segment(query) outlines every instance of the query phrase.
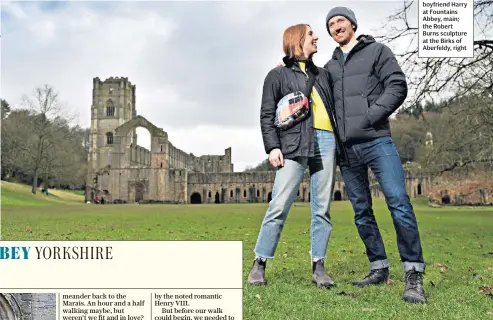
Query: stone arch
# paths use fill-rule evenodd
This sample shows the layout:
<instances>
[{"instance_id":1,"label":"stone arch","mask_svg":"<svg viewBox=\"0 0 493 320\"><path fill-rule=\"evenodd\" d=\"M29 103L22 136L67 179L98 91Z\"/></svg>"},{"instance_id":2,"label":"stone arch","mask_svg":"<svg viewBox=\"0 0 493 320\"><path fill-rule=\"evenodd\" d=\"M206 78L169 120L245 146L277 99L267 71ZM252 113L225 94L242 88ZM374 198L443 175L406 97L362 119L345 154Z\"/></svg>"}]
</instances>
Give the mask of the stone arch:
<instances>
[{"instance_id":1,"label":"stone arch","mask_svg":"<svg viewBox=\"0 0 493 320\"><path fill-rule=\"evenodd\" d=\"M215 198L214 204L215 203L217 204L220 203L220 196L219 192L216 191Z\"/></svg>"},{"instance_id":2,"label":"stone arch","mask_svg":"<svg viewBox=\"0 0 493 320\"><path fill-rule=\"evenodd\" d=\"M22 318L22 313L19 305L17 301L13 295L8 293L0 293L0 319L5 320L21 320Z\"/></svg>"},{"instance_id":3,"label":"stone arch","mask_svg":"<svg viewBox=\"0 0 493 320\"><path fill-rule=\"evenodd\" d=\"M342 199L342 195L340 191L338 190L336 190L334 194L334 201L341 201Z\"/></svg>"},{"instance_id":4,"label":"stone arch","mask_svg":"<svg viewBox=\"0 0 493 320\"><path fill-rule=\"evenodd\" d=\"M158 152L163 144L167 143L167 133L160 128L157 127L142 116L136 116L136 117L116 128L114 132L113 144L118 144L121 152L128 153L129 159L139 159L138 161L147 165L151 165L151 154L154 152ZM147 152L147 146L140 150L137 145L136 134L136 130L139 128L143 128L148 131L150 138L150 147ZM140 152L140 158L137 156L138 152ZM146 141L148 139L146 135Z\"/></svg>"},{"instance_id":5,"label":"stone arch","mask_svg":"<svg viewBox=\"0 0 493 320\"><path fill-rule=\"evenodd\" d=\"M422 188L420 182L417 186L417 195L422 195Z\"/></svg>"},{"instance_id":6,"label":"stone arch","mask_svg":"<svg viewBox=\"0 0 493 320\"><path fill-rule=\"evenodd\" d=\"M236 190L236 202L241 202L241 190L238 186L235 190Z\"/></svg>"},{"instance_id":7,"label":"stone arch","mask_svg":"<svg viewBox=\"0 0 493 320\"><path fill-rule=\"evenodd\" d=\"M101 190L103 191L101 195L101 202L104 203L111 203L112 201L112 196L109 192L108 190Z\"/></svg>"},{"instance_id":8,"label":"stone arch","mask_svg":"<svg viewBox=\"0 0 493 320\"><path fill-rule=\"evenodd\" d=\"M128 201L131 202L138 202L144 200L145 200L145 198L149 196L148 191L149 193L149 181L147 180L129 180L128 183ZM109 196L111 197L111 195L109 192Z\"/></svg>"},{"instance_id":9,"label":"stone arch","mask_svg":"<svg viewBox=\"0 0 493 320\"><path fill-rule=\"evenodd\" d=\"M201 197L200 193L196 192L194 192L193 194L192 192L191 199L190 203L193 204L198 204L202 203Z\"/></svg>"},{"instance_id":10,"label":"stone arch","mask_svg":"<svg viewBox=\"0 0 493 320\"><path fill-rule=\"evenodd\" d=\"M450 195L449 195L447 190L443 190L445 191L441 191L441 199L443 204L450 204Z\"/></svg>"},{"instance_id":11,"label":"stone arch","mask_svg":"<svg viewBox=\"0 0 493 320\"><path fill-rule=\"evenodd\" d=\"M136 117L115 129L115 132L118 136L125 137L130 133L130 131L139 127L142 127L148 130L151 136L151 138L157 136L163 137L167 137L167 134L161 129L157 127L142 116L136 116Z\"/></svg>"},{"instance_id":12,"label":"stone arch","mask_svg":"<svg viewBox=\"0 0 493 320\"><path fill-rule=\"evenodd\" d=\"M143 201L144 200L144 196L146 189L146 188L145 184L140 182L135 184L135 202Z\"/></svg>"},{"instance_id":13,"label":"stone arch","mask_svg":"<svg viewBox=\"0 0 493 320\"><path fill-rule=\"evenodd\" d=\"M268 201L269 203L272 199L272 192L269 192L268 195Z\"/></svg>"}]
</instances>

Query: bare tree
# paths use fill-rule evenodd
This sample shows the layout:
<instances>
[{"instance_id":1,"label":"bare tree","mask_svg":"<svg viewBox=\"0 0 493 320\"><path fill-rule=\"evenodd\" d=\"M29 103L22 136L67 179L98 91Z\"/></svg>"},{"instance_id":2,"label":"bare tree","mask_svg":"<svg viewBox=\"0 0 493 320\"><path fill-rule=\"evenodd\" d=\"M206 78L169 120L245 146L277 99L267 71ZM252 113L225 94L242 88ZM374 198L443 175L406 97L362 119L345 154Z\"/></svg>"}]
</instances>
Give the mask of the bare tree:
<instances>
[{"instance_id":1,"label":"bare tree","mask_svg":"<svg viewBox=\"0 0 493 320\"><path fill-rule=\"evenodd\" d=\"M412 24L410 17L418 17L417 6L417 0L403 1L403 7L395 13L389 16L386 22L381 30L385 30L385 35L374 37L384 43L391 45L395 43L409 43L405 49L395 49L395 53L400 61L408 79L410 94L405 107L413 106L433 96L438 97L443 93L450 92L455 92L457 98L466 95L472 91L486 93L491 93L493 86L491 79L493 72L493 0L478 0L474 2L474 20L479 27L479 31L474 40L474 58L418 58L418 26Z\"/></svg>"},{"instance_id":2,"label":"bare tree","mask_svg":"<svg viewBox=\"0 0 493 320\"><path fill-rule=\"evenodd\" d=\"M454 100L449 106L447 112L437 113L432 116L427 116L428 129L432 133L433 139L433 144L423 147L420 154L420 160L425 166L430 173L436 173L440 175L453 170L466 168L468 166L481 168L484 173L484 168L490 168L493 161L493 132L490 121L493 121L493 100L488 97L480 96L469 96Z\"/></svg>"},{"instance_id":3,"label":"bare tree","mask_svg":"<svg viewBox=\"0 0 493 320\"><path fill-rule=\"evenodd\" d=\"M44 87L35 88L33 94L32 99L24 95L23 101L32 113L34 115L31 125L33 140L33 145L30 151L31 161L31 169L33 174L32 193L36 194L38 180L44 168L53 163L52 157L55 146L65 138L60 134L64 127L60 125L62 121L70 121L69 117L63 114L63 107L59 99L59 93L52 87L48 85L44 85Z\"/></svg>"},{"instance_id":4,"label":"bare tree","mask_svg":"<svg viewBox=\"0 0 493 320\"><path fill-rule=\"evenodd\" d=\"M57 118L52 122L52 126L56 126L53 136L47 140L46 148L49 149L44 158L41 164L40 175L45 185L49 185L50 181L55 181L59 184L82 184L80 170L86 166L84 164L87 157L85 153L81 135L77 127L70 127L67 121L63 119Z\"/></svg>"},{"instance_id":5,"label":"bare tree","mask_svg":"<svg viewBox=\"0 0 493 320\"><path fill-rule=\"evenodd\" d=\"M425 122L412 115L402 114L390 121L392 136L395 143L402 162L414 161L418 161L418 150L425 144L426 126Z\"/></svg>"},{"instance_id":6,"label":"bare tree","mask_svg":"<svg viewBox=\"0 0 493 320\"><path fill-rule=\"evenodd\" d=\"M2 119L1 131L2 137L1 141L2 149L1 157L2 175L3 179L9 179L13 170L21 168L21 164L27 164L29 160L29 156L31 148L31 116L28 110L15 110L8 115L8 117Z\"/></svg>"},{"instance_id":7,"label":"bare tree","mask_svg":"<svg viewBox=\"0 0 493 320\"><path fill-rule=\"evenodd\" d=\"M6 100L2 99L1 100L1 119L2 119L6 118L11 110L9 103Z\"/></svg>"}]
</instances>

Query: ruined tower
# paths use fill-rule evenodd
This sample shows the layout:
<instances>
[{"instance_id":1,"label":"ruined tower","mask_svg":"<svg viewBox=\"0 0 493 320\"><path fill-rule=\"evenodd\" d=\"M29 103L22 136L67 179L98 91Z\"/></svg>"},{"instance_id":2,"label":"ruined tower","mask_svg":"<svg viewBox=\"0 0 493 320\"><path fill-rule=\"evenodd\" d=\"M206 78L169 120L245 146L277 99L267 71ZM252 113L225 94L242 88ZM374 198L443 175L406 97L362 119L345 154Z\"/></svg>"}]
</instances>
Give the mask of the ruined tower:
<instances>
[{"instance_id":1,"label":"ruined tower","mask_svg":"<svg viewBox=\"0 0 493 320\"><path fill-rule=\"evenodd\" d=\"M136 115L135 102L135 85L132 85L128 78L115 78L111 77L103 82L98 78L93 78L93 101L91 109L91 129L92 143L90 153L92 157L92 169L97 170L103 168L109 163L109 151L111 146L114 142L114 130L119 126L130 120ZM136 133L133 129L132 136L132 141L136 141Z\"/></svg>"},{"instance_id":2,"label":"ruined tower","mask_svg":"<svg viewBox=\"0 0 493 320\"><path fill-rule=\"evenodd\" d=\"M126 78L111 77L103 82L97 77L93 79L93 90L91 112L91 144L88 157L88 174L87 183L91 185L96 185L96 172L103 169L111 163L111 148L114 142L116 128L132 119L136 115L135 100L135 86ZM135 128L130 134L131 141L136 141L136 136Z\"/></svg>"}]
</instances>

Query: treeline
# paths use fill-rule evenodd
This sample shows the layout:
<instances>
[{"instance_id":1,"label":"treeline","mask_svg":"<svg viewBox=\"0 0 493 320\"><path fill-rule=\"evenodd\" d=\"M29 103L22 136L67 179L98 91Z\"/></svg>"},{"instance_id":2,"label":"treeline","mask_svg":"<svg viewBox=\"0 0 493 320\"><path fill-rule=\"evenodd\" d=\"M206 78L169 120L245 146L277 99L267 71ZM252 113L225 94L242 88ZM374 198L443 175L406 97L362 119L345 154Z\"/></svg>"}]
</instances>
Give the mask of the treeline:
<instances>
[{"instance_id":1,"label":"treeline","mask_svg":"<svg viewBox=\"0 0 493 320\"><path fill-rule=\"evenodd\" d=\"M437 102L429 102L398 111L395 117L390 120L392 136L394 140L400 156L403 163L413 162L419 164L420 170L438 174L445 172L467 167L472 167L490 170L493 159L493 95L484 93L464 96L459 99L453 98ZM266 159L256 166L248 168L244 171L262 171L275 170Z\"/></svg>"},{"instance_id":2,"label":"treeline","mask_svg":"<svg viewBox=\"0 0 493 320\"><path fill-rule=\"evenodd\" d=\"M67 115L59 99L59 95L52 86L47 85L34 89L31 97L23 96L21 108L12 109L7 100L1 99L1 176L2 180L13 180L32 185L32 192L36 193L38 187L77 188L83 188L85 184L88 152L90 144L90 129L70 125L74 117Z\"/></svg>"}]
</instances>

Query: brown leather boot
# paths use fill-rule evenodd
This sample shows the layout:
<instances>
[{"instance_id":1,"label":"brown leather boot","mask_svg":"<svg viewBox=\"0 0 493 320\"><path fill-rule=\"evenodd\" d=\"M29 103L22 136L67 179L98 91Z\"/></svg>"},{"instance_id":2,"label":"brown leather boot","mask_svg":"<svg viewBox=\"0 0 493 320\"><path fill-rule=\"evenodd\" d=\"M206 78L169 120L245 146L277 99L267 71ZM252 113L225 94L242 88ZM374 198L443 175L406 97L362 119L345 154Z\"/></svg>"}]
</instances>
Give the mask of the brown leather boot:
<instances>
[{"instance_id":1,"label":"brown leather boot","mask_svg":"<svg viewBox=\"0 0 493 320\"><path fill-rule=\"evenodd\" d=\"M324 267L324 259L323 261L322 259L312 263L312 281L320 288L330 288L334 286L335 284L333 280L327 274Z\"/></svg>"},{"instance_id":2,"label":"brown leather boot","mask_svg":"<svg viewBox=\"0 0 493 320\"><path fill-rule=\"evenodd\" d=\"M264 260L260 258L255 259L248 277L248 283L252 285L266 285L267 282L265 278L265 274L266 260Z\"/></svg>"}]
</instances>

